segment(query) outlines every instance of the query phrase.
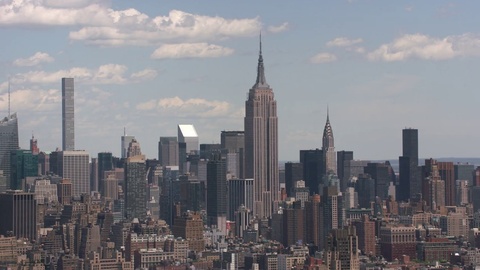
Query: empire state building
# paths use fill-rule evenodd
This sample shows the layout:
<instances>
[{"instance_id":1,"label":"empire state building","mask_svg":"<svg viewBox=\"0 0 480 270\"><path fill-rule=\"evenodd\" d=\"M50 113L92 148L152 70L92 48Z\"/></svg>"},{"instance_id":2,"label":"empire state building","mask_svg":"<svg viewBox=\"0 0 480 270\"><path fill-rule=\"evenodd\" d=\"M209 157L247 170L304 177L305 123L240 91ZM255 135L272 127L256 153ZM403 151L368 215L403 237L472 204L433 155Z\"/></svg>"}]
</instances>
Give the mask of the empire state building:
<instances>
[{"instance_id":1,"label":"empire state building","mask_svg":"<svg viewBox=\"0 0 480 270\"><path fill-rule=\"evenodd\" d=\"M253 198L253 215L261 218L267 218L272 216L273 212L277 210L280 199L280 193L278 169L278 129L277 108L273 91L266 81L265 77L262 53L262 44L260 38L260 49L258 61L257 74L256 82L249 91L248 95L248 99L245 104L246 108L246 114L244 119L245 137L245 177L254 179Z\"/></svg>"}]
</instances>

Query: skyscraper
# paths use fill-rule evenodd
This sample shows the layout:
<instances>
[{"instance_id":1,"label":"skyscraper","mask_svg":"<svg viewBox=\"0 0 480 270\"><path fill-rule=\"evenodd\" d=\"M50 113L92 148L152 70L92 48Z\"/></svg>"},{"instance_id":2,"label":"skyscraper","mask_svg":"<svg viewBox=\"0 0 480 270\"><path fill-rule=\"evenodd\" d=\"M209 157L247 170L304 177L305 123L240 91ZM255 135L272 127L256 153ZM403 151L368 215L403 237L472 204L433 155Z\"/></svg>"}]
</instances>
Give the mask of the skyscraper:
<instances>
[{"instance_id":1,"label":"skyscraper","mask_svg":"<svg viewBox=\"0 0 480 270\"><path fill-rule=\"evenodd\" d=\"M349 161L353 160L353 151L338 151L337 154L337 175L340 181L340 191L344 192L347 187L347 183L350 176L347 170L347 166L346 166L348 162Z\"/></svg>"},{"instance_id":2,"label":"skyscraper","mask_svg":"<svg viewBox=\"0 0 480 270\"><path fill-rule=\"evenodd\" d=\"M130 142L132 142L135 138L135 136L128 136L126 132L126 130L124 127L124 133L122 137L121 135L121 158L127 158L128 149Z\"/></svg>"},{"instance_id":3,"label":"skyscraper","mask_svg":"<svg viewBox=\"0 0 480 270\"><path fill-rule=\"evenodd\" d=\"M17 118L16 114L9 115L0 121L0 170L2 170L4 178L2 178L5 182L0 184L0 191L7 187L10 187L10 180L11 176L10 172L11 168L10 161L10 151L19 149L18 134L18 125Z\"/></svg>"},{"instance_id":4,"label":"skyscraper","mask_svg":"<svg viewBox=\"0 0 480 270\"><path fill-rule=\"evenodd\" d=\"M399 185L397 191L397 201L407 201L408 199L416 197L418 193L421 193L422 187L420 178L419 174L418 163L418 130L409 128L410 129L403 129L402 133L403 149L403 155L399 157Z\"/></svg>"},{"instance_id":5,"label":"skyscraper","mask_svg":"<svg viewBox=\"0 0 480 270\"><path fill-rule=\"evenodd\" d=\"M141 220L146 218L147 201L146 194L147 183L146 176L145 156L141 155L136 155L128 158L125 166L125 194L126 214L126 218L130 220L134 218L138 218Z\"/></svg>"},{"instance_id":6,"label":"skyscraper","mask_svg":"<svg viewBox=\"0 0 480 270\"><path fill-rule=\"evenodd\" d=\"M186 145L186 153L189 154L192 152L198 152L199 150L199 142L198 135L193 125L184 124L182 125L178 125L178 142L181 143L185 143Z\"/></svg>"},{"instance_id":7,"label":"skyscraper","mask_svg":"<svg viewBox=\"0 0 480 270\"><path fill-rule=\"evenodd\" d=\"M103 189L104 185L103 181L104 182L106 178L105 176L105 172L113 170L114 165L113 164L113 157L112 153L108 152L100 152L102 153L98 153L97 164L98 164L97 173L98 184L97 187L96 185L98 192L99 190L103 197L105 194Z\"/></svg>"},{"instance_id":8,"label":"skyscraper","mask_svg":"<svg viewBox=\"0 0 480 270\"><path fill-rule=\"evenodd\" d=\"M316 194L320 194L324 191L319 190L319 186L322 181L322 178L325 173L325 165L323 151L319 149L313 150L300 150L300 163L303 164L303 176L305 184L309 188L311 195Z\"/></svg>"},{"instance_id":9,"label":"skyscraper","mask_svg":"<svg viewBox=\"0 0 480 270\"><path fill-rule=\"evenodd\" d=\"M90 175L89 154L85 151L62 151L58 153L58 167L59 171L58 174L64 178L70 179L72 183L72 197L79 197L83 194L90 194Z\"/></svg>"},{"instance_id":10,"label":"skyscraper","mask_svg":"<svg viewBox=\"0 0 480 270\"><path fill-rule=\"evenodd\" d=\"M158 159L159 161L162 166L178 166L179 162L178 148L178 144L177 137L160 137L158 149Z\"/></svg>"},{"instance_id":11,"label":"skyscraper","mask_svg":"<svg viewBox=\"0 0 480 270\"><path fill-rule=\"evenodd\" d=\"M254 179L254 204L253 215L260 217L271 217L272 213L276 210L280 198L280 194L278 170L278 132L277 105L275 100L273 91L266 81L265 77L261 41L260 39L260 47L257 71L257 78L255 83L249 91L248 98L246 102L246 114L244 119L245 139L245 177Z\"/></svg>"},{"instance_id":12,"label":"skyscraper","mask_svg":"<svg viewBox=\"0 0 480 270\"><path fill-rule=\"evenodd\" d=\"M0 234L5 235L9 232L13 232L13 235L19 238L27 238L30 240L36 240L37 231L36 228L36 202L34 198L35 193L26 193L22 191L15 190L15 191L10 190L5 193L0 194L0 212L2 213L2 217L0 220Z\"/></svg>"},{"instance_id":13,"label":"skyscraper","mask_svg":"<svg viewBox=\"0 0 480 270\"><path fill-rule=\"evenodd\" d=\"M226 196L227 190L226 167L226 161L219 156L221 155L214 155L213 159L208 161L207 166L207 217L209 225L215 225L219 228L223 228L224 224L221 223L222 218L226 220L227 210L227 200Z\"/></svg>"},{"instance_id":14,"label":"skyscraper","mask_svg":"<svg viewBox=\"0 0 480 270\"><path fill-rule=\"evenodd\" d=\"M322 148L324 156L325 162L325 170L327 174L330 173L336 174L337 172L336 154L335 152L334 141L333 132L329 119L329 113L327 110L327 118L323 134L323 148Z\"/></svg>"},{"instance_id":15,"label":"skyscraper","mask_svg":"<svg viewBox=\"0 0 480 270\"><path fill-rule=\"evenodd\" d=\"M37 176L38 174L38 155L34 155L31 150L24 150L20 149L11 151L11 156L10 154L11 162L10 160L11 166L11 170L10 189L15 190L23 190L24 185L23 181L25 181L26 177Z\"/></svg>"},{"instance_id":16,"label":"skyscraper","mask_svg":"<svg viewBox=\"0 0 480 270\"><path fill-rule=\"evenodd\" d=\"M62 147L63 151L73 151L75 148L75 143L74 120L74 78L62 78Z\"/></svg>"}]
</instances>

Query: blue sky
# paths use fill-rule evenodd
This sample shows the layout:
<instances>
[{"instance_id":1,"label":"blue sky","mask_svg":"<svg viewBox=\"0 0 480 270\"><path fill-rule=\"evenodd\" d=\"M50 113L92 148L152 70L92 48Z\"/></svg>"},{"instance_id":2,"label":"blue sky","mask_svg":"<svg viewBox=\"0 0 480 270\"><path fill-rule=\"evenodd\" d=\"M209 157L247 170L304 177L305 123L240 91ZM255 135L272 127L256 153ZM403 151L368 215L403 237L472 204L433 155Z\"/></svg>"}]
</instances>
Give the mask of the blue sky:
<instances>
[{"instance_id":1,"label":"blue sky","mask_svg":"<svg viewBox=\"0 0 480 270\"><path fill-rule=\"evenodd\" d=\"M120 155L120 137L125 126L129 135L135 135L148 158L156 157L159 136L176 136L177 124L194 124L199 134L201 143L219 143L221 130L242 130L246 94L255 81L258 52L258 36L261 30L267 81L274 90L278 105L280 160L298 160L299 149L319 148L328 105L337 150L353 150L357 159L380 159L395 158L401 155L401 130L406 127L419 128L420 157L476 157L479 126L476 122L476 106L480 99L478 70L480 52L479 3L470 1L208 1L0 0L0 110L6 115L8 80L10 75L12 111L18 112L21 147L26 148L33 131L42 151L50 151L61 146L61 77L75 77L76 148L88 150L93 155L104 150Z\"/></svg>"}]
</instances>

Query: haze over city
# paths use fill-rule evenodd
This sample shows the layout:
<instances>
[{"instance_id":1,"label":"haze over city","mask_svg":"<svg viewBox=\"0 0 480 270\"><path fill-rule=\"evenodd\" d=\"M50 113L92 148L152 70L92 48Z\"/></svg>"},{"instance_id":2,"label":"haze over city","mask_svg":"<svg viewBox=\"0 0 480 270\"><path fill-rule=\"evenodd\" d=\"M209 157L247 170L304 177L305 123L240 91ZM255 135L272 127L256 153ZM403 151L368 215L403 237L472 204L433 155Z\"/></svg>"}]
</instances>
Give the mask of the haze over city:
<instances>
[{"instance_id":1,"label":"haze over city","mask_svg":"<svg viewBox=\"0 0 480 270\"><path fill-rule=\"evenodd\" d=\"M28 141L33 132L42 150L49 151L61 146L61 77L75 77L75 115L76 149L84 149L92 153L109 150L118 156L124 128L141 143L143 152L150 158L156 157L159 136L176 136L178 124L193 124L197 129L201 143L219 143L221 130L243 130L245 96L255 82L259 33L262 33L266 79L274 91L278 106L279 136L279 160L298 160L298 150L320 148L328 103L337 150L353 150L358 159L380 159L397 158L401 153L401 130L406 127L419 128L419 157L478 157L476 146L478 129L474 112L478 100L480 40L478 29L478 3L441 1L409 1L395 2L361 1L311 2L243 1L239 2L193 1L172 2L77 0L73 1L41 0L0 1L0 109L7 115L8 76L10 80L12 112L18 112L20 147L28 149Z\"/></svg>"}]
</instances>

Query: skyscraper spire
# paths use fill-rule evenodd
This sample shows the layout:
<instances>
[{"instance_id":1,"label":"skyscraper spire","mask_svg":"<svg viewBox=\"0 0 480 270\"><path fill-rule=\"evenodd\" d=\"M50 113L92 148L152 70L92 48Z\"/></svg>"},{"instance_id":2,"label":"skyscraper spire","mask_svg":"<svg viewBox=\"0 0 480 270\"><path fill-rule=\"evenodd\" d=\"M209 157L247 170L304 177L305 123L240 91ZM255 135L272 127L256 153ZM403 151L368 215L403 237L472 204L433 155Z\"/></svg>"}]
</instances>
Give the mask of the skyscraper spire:
<instances>
[{"instance_id":1,"label":"skyscraper spire","mask_svg":"<svg viewBox=\"0 0 480 270\"><path fill-rule=\"evenodd\" d=\"M270 87L266 81L264 69L263 59L262 50L262 45L261 34L260 32L259 41L259 54L257 70L257 77L255 85L254 84L253 88L268 88Z\"/></svg>"},{"instance_id":2,"label":"skyscraper spire","mask_svg":"<svg viewBox=\"0 0 480 270\"><path fill-rule=\"evenodd\" d=\"M329 120L329 108L327 104L327 118L324 129L323 136L322 145L323 143L323 152L325 160L325 165L326 171L327 173L331 172L336 173L336 156L335 152L333 131Z\"/></svg>"},{"instance_id":3,"label":"skyscraper spire","mask_svg":"<svg viewBox=\"0 0 480 270\"><path fill-rule=\"evenodd\" d=\"M327 103L327 121L329 124L329 107Z\"/></svg>"},{"instance_id":4,"label":"skyscraper spire","mask_svg":"<svg viewBox=\"0 0 480 270\"><path fill-rule=\"evenodd\" d=\"M10 105L11 103L11 99L10 95L11 97L10 81L10 76L8 79L8 117L10 117L11 113L10 115L11 109Z\"/></svg>"}]
</instances>

